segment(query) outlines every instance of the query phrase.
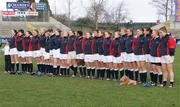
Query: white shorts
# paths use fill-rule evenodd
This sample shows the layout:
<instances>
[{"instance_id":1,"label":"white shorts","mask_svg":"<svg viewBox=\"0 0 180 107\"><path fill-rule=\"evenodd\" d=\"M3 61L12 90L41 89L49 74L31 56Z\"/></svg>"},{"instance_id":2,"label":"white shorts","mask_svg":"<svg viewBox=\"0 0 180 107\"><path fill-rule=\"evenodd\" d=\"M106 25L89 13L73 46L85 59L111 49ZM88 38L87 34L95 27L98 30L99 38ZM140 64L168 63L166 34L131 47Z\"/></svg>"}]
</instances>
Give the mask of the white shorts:
<instances>
[{"instance_id":1,"label":"white shorts","mask_svg":"<svg viewBox=\"0 0 180 107\"><path fill-rule=\"evenodd\" d=\"M113 62L113 56L109 56L111 55L107 56L104 56L103 61L105 63L109 63Z\"/></svg>"},{"instance_id":2,"label":"white shorts","mask_svg":"<svg viewBox=\"0 0 180 107\"><path fill-rule=\"evenodd\" d=\"M41 55L41 54L40 50L35 50L37 51L33 51L33 56L34 58L42 56Z\"/></svg>"},{"instance_id":3,"label":"white shorts","mask_svg":"<svg viewBox=\"0 0 180 107\"><path fill-rule=\"evenodd\" d=\"M122 63L122 57L120 56L118 57L113 57L113 63L118 63L116 64Z\"/></svg>"},{"instance_id":4,"label":"white shorts","mask_svg":"<svg viewBox=\"0 0 180 107\"><path fill-rule=\"evenodd\" d=\"M45 57L47 52L46 51L43 53L43 57Z\"/></svg>"},{"instance_id":5,"label":"white shorts","mask_svg":"<svg viewBox=\"0 0 180 107\"><path fill-rule=\"evenodd\" d=\"M57 49L53 51L53 58L59 58L60 56L60 49Z\"/></svg>"},{"instance_id":6,"label":"white shorts","mask_svg":"<svg viewBox=\"0 0 180 107\"><path fill-rule=\"evenodd\" d=\"M32 51L26 51L28 52L25 51L24 53L24 57L32 57Z\"/></svg>"},{"instance_id":7,"label":"white shorts","mask_svg":"<svg viewBox=\"0 0 180 107\"><path fill-rule=\"evenodd\" d=\"M103 62L104 55L99 55L98 61L101 62Z\"/></svg>"},{"instance_id":8,"label":"white shorts","mask_svg":"<svg viewBox=\"0 0 180 107\"><path fill-rule=\"evenodd\" d=\"M68 54L68 59L76 59L76 52L74 51L69 51Z\"/></svg>"},{"instance_id":9,"label":"white shorts","mask_svg":"<svg viewBox=\"0 0 180 107\"><path fill-rule=\"evenodd\" d=\"M164 56L162 56L161 59L161 63L164 64L170 64L174 62L174 56L166 55Z\"/></svg>"},{"instance_id":10,"label":"white shorts","mask_svg":"<svg viewBox=\"0 0 180 107\"><path fill-rule=\"evenodd\" d=\"M84 57L85 60L83 61L88 62L94 62L94 60L93 55L85 55L85 59Z\"/></svg>"},{"instance_id":11,"label":"white shorts","mask_svg":"<svg viewBox=\"0 0 180 107\"><path fill-rule=\"evenodd\" d=\"M95 61L98 61L99 59L99 54L94 54L93 57Z\"/></svg>"},{"instance_id":12,"label":"white shorts","mask_svg":"<svg viewBox=\"0 0 180 107\"><path fill-rule=\"evenodd\" d=\"M14 48L10 49L10 55L18 55L18 53L17 48Z\"/></svg>"},{"instance_id":13,"label":"white shorts","mask_svg":"<svg viewBox=\"0 0 180 107\"><path fill-rule=\"evenodd\" d=\"M146 62L150 62L150 58L151 58L150 54L146 54L145 56L145 60Z\"/></svg>"},{"instance_id":14,"label":"white shorts","mask_svg":"<svg viewBox=\"0 0 180 107\"><path fill-rule=\"evenodd\" d=\"M25 56L25 52L23 51L18 51L18 57L24 58Z\"/></svg>"},{"instance_id":15,"label":"white shorts","mask_svg":"<svg viewBox=\"0 0 180 107\"><path fill-rule=\"evenodd\" d=\"M145 61L146 59L145 60L145 55L135 55L135 61L138 61L136 62L141 61Z\"/></svg>"},{"instance_id":16,"label":"white shorts","mask_svg":"<svg viewBox=\"0 0 180 107\"><path fill-rule=\"evenodd\" d=\"M161 63L161 57L155 57L151 56L150 58L150 62L153 63Z\"/></svg>"},{"instance_id":17,"label":"white shorts","mask_svg":"<svg viewBox=\"0 0 180 107\"><path fill-rule=\"evenodd\" d=\"M54 49L49 51L50 56L53 56L53 54L55 50Z\"/></svg>"},{"instance_id":18,"label":"white shorts","mask_svg":"<svg viewBox=\"0 0 180 107\"><path fill-rule=\"evenodd\" d=\"M76 59L84 59L84 54L77 54L76 57Z\"/></svg>"},{"instance_id":19,"label":"white shorts","mask_svg":"<svg viewBox=\"0 0 180 107\"><path fill-rule=\"evenodd\" d=\"M51 59L50 58L50 54L46 52L45 51L44 55L43 55L45 60Z\"/></svg>"},{"instance_id":20,"label":"white shorts","mask_svg":"<svg viewBox=\"0 0 180 107\"><path fill-rule=\"evenodd\" d=\"M60 59L64 60L68 58L68 54L60 54L59 59Z\"/></svg>"},{"instance_id":21,"label":"white shorts","mask_svg":"<svg viewBox=\"0 0 180 107\"><path fill-rule=\"evenodd\" d=\"M43 55L47 52L45 52L45 48L41 48L40 51L40 56L45 56Z\"/></svg>"},{"instance_id":22,"label":"white shorts","mask_svg":"<svg viewBox=\"0 0 180 107\"><path fill-rule=\"evenodd\" d=\"M122 61L125 61L126 59L127 52L126 54L126 52L122 52L121 55Z\"/></svg>"},{"instance_id":23,"label":"white shorts","mask_svg":"<svg viewBox=\"0 0 180 107\"><path fill-rule=\"evenodd\" d=\"M128 53L130 54L127 53L126 55L125 62L134 62L135 61L135 57L134 53Z\"/></svg>"}]
</instances>

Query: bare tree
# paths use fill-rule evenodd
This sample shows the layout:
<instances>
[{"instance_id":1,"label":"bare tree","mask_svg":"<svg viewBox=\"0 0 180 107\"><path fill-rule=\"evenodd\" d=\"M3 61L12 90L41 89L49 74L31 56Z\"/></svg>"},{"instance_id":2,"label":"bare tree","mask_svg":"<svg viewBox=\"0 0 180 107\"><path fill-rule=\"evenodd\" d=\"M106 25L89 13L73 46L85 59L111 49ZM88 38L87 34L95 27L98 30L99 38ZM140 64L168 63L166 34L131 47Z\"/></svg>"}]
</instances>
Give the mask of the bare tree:
<instances>
[{"instance_id":1,"label":"bare tree","mask_svg":"<svg viewBox=\"0 0 180 107\"><path fill-rule=\"evenodd\" d=\"M71 20L72 14L71 14L73 9L75 8L73 6L74 0L66 0L67 6L67 11L68 25L70 28L71 24Z\"/></svg>"},{"instance_id":2,"label":"bare tree","mask_svg":"<svg viewBox=\"0 0 180 107\"><path fill-rule=\"evenodd\" d=\"M119 29L119 24L126 21L129 17L128 18L128 14L129 16L128 11L125 7L126 6L124 1L122 1L118 3L117 2L117 6L111 6L111 7L106 9L105 14L104 12L103 22L108 23L115 23L117 25L117 29Z\"/></svg>"},{"instance_id":3,"label":"bare tree","mask_svg":"<svg viewBox=\"0 0 180 107\"><path fill-rule=\"evenodd\" d=\"M125 4L123 0L122 2L119 3L117 7L113 9L111 16L112 16L113 22L118 24L124 21L128 18L128 12L125 8Z\"/></svg>"},{"instance_id":4,"label":"bare tree","mask_svg":"<svg viewBox=\"0 0 180 107\"><path fill-rule=\"evenodd\" d=\"M63 23L64 25L68 25L69 22L67 21L69 21L67 15L66 14L62 14L60 15L56 15L54 16L57 21L58 19L58 21Z\"/></svg>"},{"instance_id":5,"label":"bare tree","mask_svg":"<svg viewBox=\"0 0 180 107\"><path fill-rule=\"evenodd\" d=\"M171 15L173 15L174 4L174 0L152 0L152 4L158 9L158 15L164 16L166 22L168 20L168 16Z\"/></svg>"},{"instance_id":6,"label":"bare tree","mask_svg":"<svg viewBox=\"0 0 180 107\"><path fill-rule=\"evenodd\" d=\"M98 29L98 24L105 11L105 7L106 1L104 0L91 0L90 6L91 7L87 8L88 17L92 18L94 20L96 29Z\"/></svg>"}]
</instances>

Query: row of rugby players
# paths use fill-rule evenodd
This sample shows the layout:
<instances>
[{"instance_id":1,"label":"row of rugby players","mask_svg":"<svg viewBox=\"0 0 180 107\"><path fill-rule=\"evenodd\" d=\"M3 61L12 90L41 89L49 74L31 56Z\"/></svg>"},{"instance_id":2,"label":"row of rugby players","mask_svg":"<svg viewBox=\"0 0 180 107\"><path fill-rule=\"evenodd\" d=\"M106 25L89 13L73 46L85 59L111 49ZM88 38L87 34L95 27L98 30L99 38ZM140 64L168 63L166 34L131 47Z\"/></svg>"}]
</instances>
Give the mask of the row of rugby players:
<instances>
[{"instance_id":1,"label":"row of rugby players","mask_svg":"<svg viewBox=\"0 0 180 107\"><path fill-rule=\"evenodd\" d=\"M173 86L174 81L173 64L176 45L175 39L172 35L167 33L167 29L163 28L159 30L152 30L148 28L141 29L137 29L136 35L134 34L133 29L122 28L121 30L114 33L97 31L90 33L83 34L83 32L79 31L75 32L71 31L67 32L62 32L58 29L55 33L52 29L46 30L45 29L35 30L31 33L30 31L24 32L24 30L18 30L20 31L13 30L13 37L9 41L12 65L12 73L19 71L19 62L21 62L22 67L22 71L30 73L33 72L32 56L36 61L38 72L40 72L52 75L57 75L70 76L70 68L73 72L73 77L77 76L77 71L79 71L81 77L94 78L99 78L103 79L106 77L107 80L114 79L118 80L120 78L124 75L126 75L131 79L139 81L144 84L147 80L147 71L149 71L150 76L151 80L155 85L160 84L165 86L167 83L168 75L170 79L170 85ZM14 69L16 64L16 70Z\"/></svg>"}]
</instances>

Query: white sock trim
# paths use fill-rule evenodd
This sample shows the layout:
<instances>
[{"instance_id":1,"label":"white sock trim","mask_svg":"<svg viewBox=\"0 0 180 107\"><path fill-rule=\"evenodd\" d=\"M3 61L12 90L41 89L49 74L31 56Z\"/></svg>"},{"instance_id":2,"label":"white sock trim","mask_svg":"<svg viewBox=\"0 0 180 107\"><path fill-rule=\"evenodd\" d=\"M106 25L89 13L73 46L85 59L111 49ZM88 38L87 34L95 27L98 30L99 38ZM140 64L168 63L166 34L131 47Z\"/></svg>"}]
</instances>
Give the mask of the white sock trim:
<instances>
[{"instance_id":1,"label":"white sock trim","mask_svg":"<svg viewBox=\"0 0 180 107\"><path fill-rule=\"evenodd\" d=\"M158 75L162 75L162 72L159 72Z\"/></svg>"}]
</instances>

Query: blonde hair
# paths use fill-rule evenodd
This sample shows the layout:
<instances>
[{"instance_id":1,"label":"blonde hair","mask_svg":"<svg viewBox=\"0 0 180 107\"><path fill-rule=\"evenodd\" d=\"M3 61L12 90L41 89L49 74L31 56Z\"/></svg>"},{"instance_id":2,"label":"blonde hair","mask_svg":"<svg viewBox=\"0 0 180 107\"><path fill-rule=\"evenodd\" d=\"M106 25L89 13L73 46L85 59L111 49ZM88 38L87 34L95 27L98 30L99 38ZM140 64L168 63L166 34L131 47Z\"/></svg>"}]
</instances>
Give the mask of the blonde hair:
<instances>
[{"instance_id":1,"label":"blonde hair","mask_svg":"<svg viewBox=\"0 0 180 107\"><path fill-rule=\"evenodd\" d=\"M153 31L157 33L157 35L159 35L159 31L155 29Z\"/></svg>"},{"instance_id":2,"label":"blonde hair","mask_svg":"<svg viewBox=\"0 0 180 107\"><path fill-rule=\"evenodd\" d=\"M122 31L127 32L127 28L123 27L119 30L124 30Z\"/></svg>"},{"instance_id":3,"label":"blonde hair","mask_svg":"<svg viewBox=\"0 0 180 107\"><path fill-rule=\"evenodd\" d=\"M41 35L43 35L47 30L47 28L43 27L38 30Z\"/></svg>"},{"instance_id":4,"label":"blonde hair","mask_svg":"<svg viewBox=\"0 0 180 107\"><path fill-rule=\"evenodd\" d=\"M159 29L159 30L164 32L167 33L167 30L165 26Z\"/></svg>"}]
</instances>

